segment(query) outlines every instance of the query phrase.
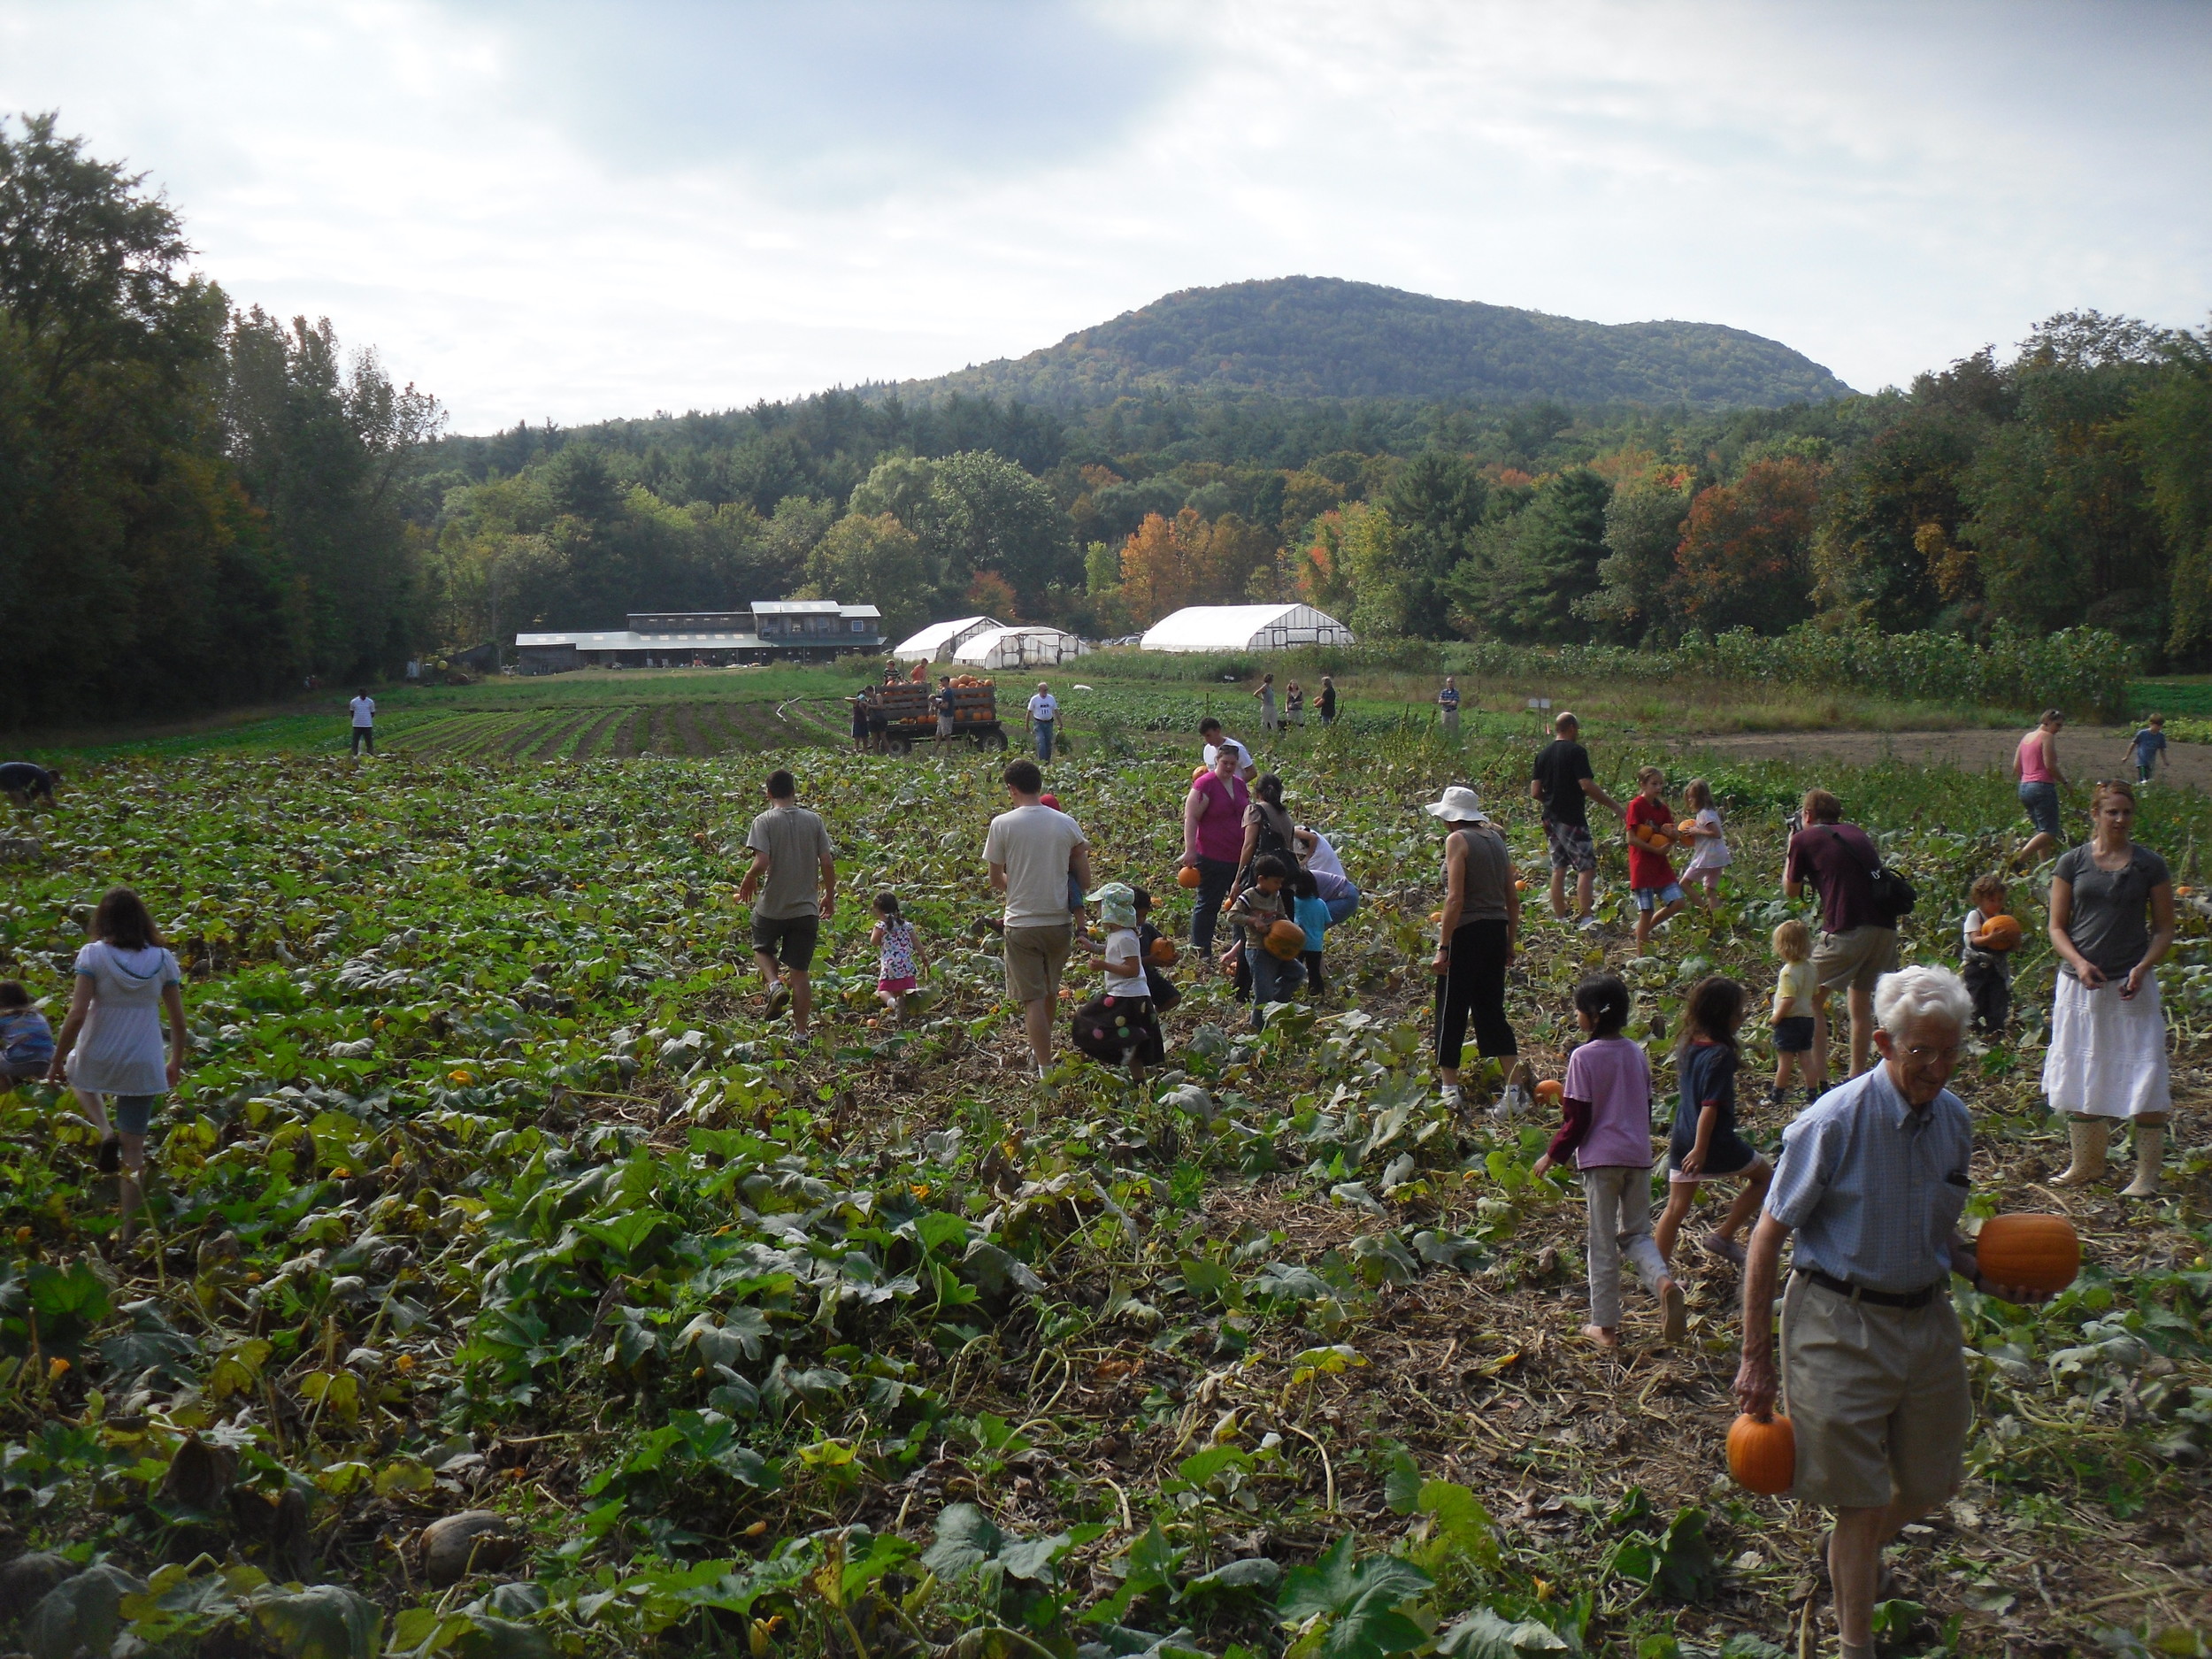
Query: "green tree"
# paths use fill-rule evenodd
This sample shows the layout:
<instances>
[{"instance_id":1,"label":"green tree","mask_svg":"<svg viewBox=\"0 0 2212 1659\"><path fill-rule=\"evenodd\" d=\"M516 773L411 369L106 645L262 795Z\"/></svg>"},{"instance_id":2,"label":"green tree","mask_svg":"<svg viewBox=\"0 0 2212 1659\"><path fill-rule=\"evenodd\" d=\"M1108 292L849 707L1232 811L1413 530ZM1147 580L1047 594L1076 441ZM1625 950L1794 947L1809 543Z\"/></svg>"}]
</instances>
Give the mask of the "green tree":
<instances>
[{"instance_id":1,"label":"green tree","mask_svg":"<svg viewBox=\"0 0 2212 1659\"><path fill-rule=\"evenodd\" d=\"M1676 555L1690 500L1685 488L1668 480L1645 474L1617 488L1606 504L1604 539L1606 555L1598 566L1600 587L1577 602L1576 612L1593 623L1598 634L1619 643L1655 642L1671 631L1673 618L1668 596L1676 575Z\"/></svg>"},{"instance_id":2,"label":"green tree","mask_svg":"<svg viewBox=\"0 0 2212 1659\"><path fill-rule=\"evenodd\" d=\"M1492 527L1486 556L1469 559L1455 570L1452 588L1454 612L1467 630L1555 642L1586 639L1589 627L1577 608L1600 588L1599 568L1606 557L1606 511L1612 490L1602 478L1585 466L1554 475L1539 485L1525 509Z\"/></svg>"},{"instance_id":3,"label":"green tree","mask_svg":"<svg viewBox=\"0 0 2212 1659\"><path fill-rule=\"evenodd\" d=\"M808 580L815 594L847 603L874 603L882 613L884 634L894 641L907 637L931 620L932 595L926 563L918 539L895 517L887 512L870 517L853 512L833 524L808 556Z\"/></svg>"},{"instance_id":4,"label":"green tree","mask_svg":"<svg viewBox=\"0 0 2212 1659\"><path fill-rule=\"evenodd\" d=\"M2164 646L2175 658L2195 666L2212 661L2212 327L2200 333L2179 333L2164 344L2164 371L2144 388L2125 426L2125 439L2147 482L2171 562L2170 626Z\"/></svg>"},{"instance_id":5,"label":"green tree","mask_svg":"<svg viewBox=\"0 0 2212 1659\"><path fill-rule=\"evenodd\" d=\"M1487 483L1463 455L1429 449L1415 456L1395 476L1382 500L1396 529L1395 542L1400 566L1398 603L1404 617L1401 632L1431 637L1445 637L1450 627L1448 586L1453 572L1470 554L1470 537L1483 521L1489 497Z\"/></svg>"}]
</instances>

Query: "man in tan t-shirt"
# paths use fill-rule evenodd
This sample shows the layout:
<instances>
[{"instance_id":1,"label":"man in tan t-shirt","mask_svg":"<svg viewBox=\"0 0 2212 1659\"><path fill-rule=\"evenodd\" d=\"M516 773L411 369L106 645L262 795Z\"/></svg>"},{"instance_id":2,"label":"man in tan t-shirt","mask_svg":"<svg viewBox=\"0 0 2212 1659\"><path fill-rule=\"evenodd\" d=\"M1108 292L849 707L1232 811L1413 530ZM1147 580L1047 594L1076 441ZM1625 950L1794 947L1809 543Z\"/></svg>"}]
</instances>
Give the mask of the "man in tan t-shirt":
<instances>
[{"instance_id":1,"label":"man in tan t-shirt","mask_svg":"<svg viewBox=\"0 0 2212 1659\"><path fill-rule=\"evenodd\" d=\"M831 844L820 817L796 804L795 781L789 771L777 770L766 780L770 808L753 820L746 842L754 860L737 893L739 902L752 904L753 949L767 989L769 1018L773 1018L788 999L796 1035L809 1035L811 1007L809 975L822 920L834 916L836 878Z\"/></svg>"},{"instance_id":2,"label":"man in tan t-shirt","mask_svg":"<svg viewBox=\"0 0 2212 1659\"><path fill-rule=\"evenodd\" d=\"M1012 809L992 818L984 849L992 887L1007 895L1003 916L1005 980L1010 998L1020 1004L1036 1074L1041 1078L1052 1058L1054 1022L1062 973L1072 945L1074 917L1069 907L1070 874L1076 876L1079 892L1090 889L1091 872L1086 836L1071 817L1041 802L1042 776L1035 762L1021 758L1005 767L1002 779L1014 800Z\"/></svg>"}]
</instances>

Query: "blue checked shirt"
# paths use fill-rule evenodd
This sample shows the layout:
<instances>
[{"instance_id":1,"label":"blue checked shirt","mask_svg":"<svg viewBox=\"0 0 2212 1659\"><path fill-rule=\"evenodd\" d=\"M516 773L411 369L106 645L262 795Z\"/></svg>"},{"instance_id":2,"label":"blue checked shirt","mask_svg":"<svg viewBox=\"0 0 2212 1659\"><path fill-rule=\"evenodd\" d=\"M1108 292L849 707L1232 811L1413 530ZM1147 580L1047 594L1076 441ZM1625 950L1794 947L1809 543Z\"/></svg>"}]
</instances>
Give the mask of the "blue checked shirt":
<instances>
[{"instance_id":1,"label":"blue checked shirt","mask_svg":"<svg viewBox=\"0 0 2212 1659\"><path fill-rule=\"evenodd\" d=\"M1795 1231L1793 1263L1870 1290L1907 1294L1947 1279L1950 1271L1949 1239L1966 1202L1972 1141L1970 1115L1959 1098L1945 1089L1928 1107L1916 1112L1889 1081L1886 1067L1878 1064L1809 1106L1785 1131L1783 1148L1766 1202L1765 1211Z\"/></svg>"}]
</instances>

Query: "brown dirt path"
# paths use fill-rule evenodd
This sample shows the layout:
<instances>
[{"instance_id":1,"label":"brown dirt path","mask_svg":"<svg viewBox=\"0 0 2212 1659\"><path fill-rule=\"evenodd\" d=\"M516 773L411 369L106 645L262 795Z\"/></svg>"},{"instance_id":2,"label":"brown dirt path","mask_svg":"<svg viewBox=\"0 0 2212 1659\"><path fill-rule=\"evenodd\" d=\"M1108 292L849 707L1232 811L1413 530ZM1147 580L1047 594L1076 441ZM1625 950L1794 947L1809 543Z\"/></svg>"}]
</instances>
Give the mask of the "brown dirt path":
<instances>
[{"instance_id":1,"label":"brown dirt path","mask_svg":"<svg viewBox=\"0 0 2212 1659\"><path fill-rule=\"evenodd\" d=\"M1890 757L1927 764L1949 764L1966 771L2007 770L2024 729L1972 728L1949 731L1863 732L1842 731L1717 734L1678 740L1675 746L1751 758L1802 761L1827 756L1848 764L1871 764ZM2132 761L2123 748L2136 727L2068 726L2059 735L2059 760L2069 778L2078 781L2112 777L2133 779ZM2212 745L2170 742L2157 778L2212 793Z\"/></svg>"}]
</instances>

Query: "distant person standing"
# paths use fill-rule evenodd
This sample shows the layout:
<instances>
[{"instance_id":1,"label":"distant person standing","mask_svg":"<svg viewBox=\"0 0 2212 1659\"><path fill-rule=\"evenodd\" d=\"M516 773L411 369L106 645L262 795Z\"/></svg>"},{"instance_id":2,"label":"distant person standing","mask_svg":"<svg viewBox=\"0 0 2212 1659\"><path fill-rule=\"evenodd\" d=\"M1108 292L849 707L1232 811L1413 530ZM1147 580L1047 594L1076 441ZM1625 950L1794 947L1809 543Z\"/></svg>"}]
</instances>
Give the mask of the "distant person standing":
<instances>
[{"instance_id":1,"label":"distant person standing","mask_svg":"<svg viewBox=\"0 0 2212 1659\"><path fill-rule=\"evenodd\" d=\"M941 676L932 700L935 713L935 742L940 746L955 736L956 697L949 676Z\"/></svg>"},{"instance_id":2,"label":"distant person standing","mask_svg":"<svg viewBox=\"0 0 2212 1659\"><path fill-rule=\"evenodd\" d=\"M2016 872L2030 868L2043 852L2057 846L2063 838L2059 790L2065 782L2056 752L2055 739L2064 722L2063 711L2055 707L2045 711L2037 727L2024 736L2016 749L2012 768L2018 783L2017 794L2035 833L2009 862Z\"/></svg>"},{"instance_id":3,"label":"distant person standing","mask_svg":"<svg viewBox=\"0 0 2212 1659\"><path fill-rule=\"evenodd\" d=\"M1448 741L1457 742L1460 734L1461 695L1455 685L1455 677L1447 675L1435 700L1440 711L1440 721L1443 734Z\"/></svg>"},{"instance_id":4,"label":"distant person standing","mask_svg":"<svg viewBox=\"0 0 2212 1659\"><path fill-rule=\"evenodd\" d=\"M2128 741L2125 752L2131 757L2137 771L2136 781L2139 786L2152 783L2157 762L2166 754L2168 741L2163 731L2164 718L2163 714L2154 712L2147 716L2143 725Z\"/></svg>"},{"instance_id":5,"label":"distant person standing","mask_svg":"<svg viewBox=\"0 0 2212 1659\"><path fill-rule=\"evenodd\" d=\"M351 755L357 757L365 746L372 755L374 751L374 721L376 706L366 687L357 689L357 696L349 703L351 718Z\"/></svg>"},{"instance_id":6,"label":"distant person standing","mask_svg":"<svg viewBox=\"0 0 2212 1659\"><path fill-rule=\"evenodd\" d=\"M1004 978L1009 998L1020 1007L1036 1077L1041 1079L1053 1057L1054 1019L1063 973L1073 943L1074 917L1070 908L1071 874L1079 893L1089 887L1091 873L1087 837L1071 817L1041 802L1042 778L1036 763L1023 758L1007 764L1001 777L1014 805L991 820L983 849L992 888L1006 895L1002 917Z\"/></svg>"},{"instance_id":7,"label":"distant person standing","mask_svg":"<svg viewBox=\"0 0 2212 1659\"><path fill-rule=\"evenodd\" d=\"M849 700L851 707L850 733L856 751L865 752L869 747L869 712L864 694Z\"/></svg>"},{"instance_id":8,"label":"distant person standing","mask_svg":"<svg viewBox=\"0 0 2212 1659\"><path fill-rule=\"evenodd\" d=\"M65 781L62 773L29 762L18 761L0 764L0 794L4 794L18 807L28 807L35 799L42 797L50 806L56 804L54 791L56 786Z\"/></svg>"},{"instance_id":9,"label":"distant person standing","mask_svg":"<svg viewBox=\"0 0 2212 1659\"><path fill-rule=\"evenodd\" d=\"M411 687L419 685L421 676L421 663L419 658L410 657L405 664L404 677L406 683Z\"/></svg>"},{"instance_id":10,"label":"distant person standing","mask_svg":"<svg viewBox=\"0 0 2212 1659\"><path fill-rule=\"evenodd\" d=\"M1289 727L1302 730L1305 724L1305 693L1301 684L1294 680L1286 687L1286 718Z\"/></svg>"},{"instance_id":11,"label":"distant person standing","mask_svg":"<svg viewBox=\"0 0 2212 1659\"><path fill-rule=\"evenodd\" d=\"M1279 726L1276 691L1273 673L1263 673L1261 687L1253 694L1259 703L1263 733L1271 738L1277 734Z\"/></svg>"},{"instance_id":12,"label":"distant person standing","mask_svg":"<svg viewBox=\"0 0 2212 1659\"><path fill-rule=\"evenodd\" d=\"M765 781L770 807L753 820L745 842L753 861L737 892L739 902L752 905L752 943L768 999L767 1016L772 1020L788 1002L796 1036L809 1036L811 1009L810 975L822 920L835 916L836 875L831 843L821 818L797 804L795 777L787 771L778 769Z\"/></svg>"},{"instance_id":13,"label":"distant person standing","mask_svg":"<svg viewBox=\"0 0 2212 1659\"><path fill-rule=\"evenodd\" d=\"M1537 755L1529 794L1539 803L1550 861L1549 902L1554 915L1563 921L1568 914L1564 881L1567 871L1573 870L1577 879L1577 924L1583 931L1595 931L1599 926L1593 913L1597 854L1586 818L1586 802L1594 800L1625 821L1627 809L1614 801L1595 781L1587 752L1578 741L1578 719L1572 712L1561 711L1554 721L1555 740Z\"/></svg>"},{"instance_id":14,"label":"distant person standing","mask_svg":"<svg viewBox=\"0 0 2212 1659\"><path fill-rule=\"evenodd\" d=\"M1324 675L1321 680L1317 705L1323 727L1333 726L1336 719L1338 705L1337 694L1331 676Z\"/></svg>"},{"instance_id":15,"label":"distant person standing","mask_svg":"<svg viewBox=\"0 0 2212 1659\"><path fill-rule=\"evenodd\" d=\"M1047 683L1041 681L1026 706L1026 717L1034 743L1037 760L1041 764L1051 761L1058 705Z\"/></svg>"}]
</instances>

